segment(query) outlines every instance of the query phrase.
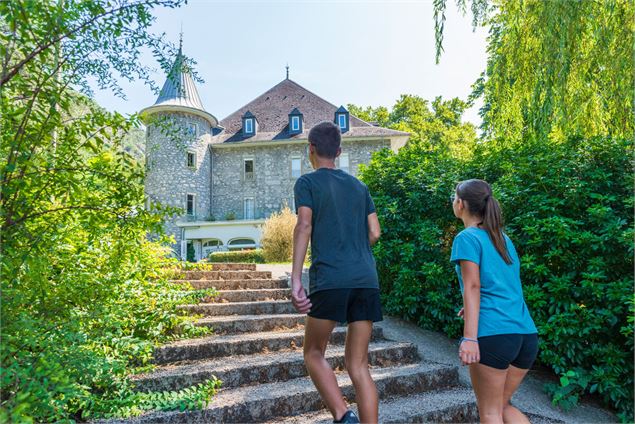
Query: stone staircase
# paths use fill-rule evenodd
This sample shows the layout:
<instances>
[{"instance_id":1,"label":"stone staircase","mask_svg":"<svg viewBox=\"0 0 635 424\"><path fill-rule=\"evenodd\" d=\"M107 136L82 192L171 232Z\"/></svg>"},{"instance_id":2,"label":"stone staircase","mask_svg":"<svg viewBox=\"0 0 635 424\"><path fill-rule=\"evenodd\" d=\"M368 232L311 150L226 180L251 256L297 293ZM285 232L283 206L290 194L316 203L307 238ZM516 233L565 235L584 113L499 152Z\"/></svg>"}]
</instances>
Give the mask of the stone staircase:
<instances>
[{"instance_id":1,"label":"stone staircase","mask_svg":"<svg viewBox=\"0 0 635 424\"><path fill-rule=\"evenodd\" d=\"M196 288L214 287L220 292L213 302L182 306L188 312L205 315L196 325L211 327L215 333L211 336L178 341L158 348L155 352L156 371L134 377L139 391L175 390L189 387L215 376L222 381L222 388L205 409L197 411L178 411L150 413L132 420L111 422L168 423L326 422L332 422L331 415L325 408L305 369L302 351L305 316L295 312L290 301L290 291L287 280L273 279L270 272L257 271L255 264L213 264L213 271L183 271L180 282L188 282ZM426 361L419 356L416 346L406 341L393 341L385 339L381 325L375 325L369 352L369 364L380 395L380 422L473 422L478 419L472 391L458 385L458 367ZM353 385L344 370L344 345L347 327L335 327L327 353L327 359L335 369L340 386L349 402L354 402Z\"/></svg>"}]
</instances>

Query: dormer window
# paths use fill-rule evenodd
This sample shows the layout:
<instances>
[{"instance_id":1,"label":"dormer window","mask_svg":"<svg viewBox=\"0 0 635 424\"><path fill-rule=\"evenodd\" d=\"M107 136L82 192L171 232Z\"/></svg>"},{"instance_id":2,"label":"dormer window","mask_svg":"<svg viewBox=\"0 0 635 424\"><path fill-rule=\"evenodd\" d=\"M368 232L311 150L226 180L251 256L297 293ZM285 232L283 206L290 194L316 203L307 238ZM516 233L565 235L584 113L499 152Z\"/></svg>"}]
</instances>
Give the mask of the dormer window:
<instances>
[{"instance_id":1,"label":"dormer window","mask_svg":"<svg viewBox=\"0 0 635 424\"><path fill-rule=\"evenodd\" d=\"M338 124L341 130L342 129L346 129L347 126L346 121L346 116L343 114L338 114Z\"/></svg>"},{"instance_id":2,"label":"dormer window","mask_svg":"<svg viewBox=\"0 0 635 424\"><path fill-rule=\"evenodd\" d=\"M349 130L350 128L349 116L349 112L342 106L335 112L335 122L339 127L341 131L341 132L345 132Z\"/></svg>"},{"instance_id":3,"label":"dormer window","mask_svg":"<svg viewBox=\"0 0 635 424\"><path fill-rule=\"evenodd\" d=\"M258 126L256 118L249 110L242 116L243 126L243 137L249 137L255 135L257 132L257 126Z\"/></svg>"},{"instance_id":4,"label":"dormer window","mask_svg":"<svg viewBox=\"0 0 635 424\"><path fill-rule=\"evenodd\" d=\"M296 108L294 108L289 115L289 134L293 135L303 133L303 116L301 112Z\"/></svg>"}]
</instances>

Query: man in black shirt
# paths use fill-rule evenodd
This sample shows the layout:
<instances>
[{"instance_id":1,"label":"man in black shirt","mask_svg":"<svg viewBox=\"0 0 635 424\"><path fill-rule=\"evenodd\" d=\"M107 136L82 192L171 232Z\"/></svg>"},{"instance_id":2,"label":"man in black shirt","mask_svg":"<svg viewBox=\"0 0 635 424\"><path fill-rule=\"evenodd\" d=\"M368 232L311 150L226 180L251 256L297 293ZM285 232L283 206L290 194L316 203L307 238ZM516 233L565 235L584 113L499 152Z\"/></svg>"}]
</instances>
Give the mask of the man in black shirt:
<instances>
[{"instance_id":1,"label":"man in black shirt","mask_svg":"<svg viewBox=\"0 0 635 424\"><path fill-rule=\"evenodd\" d=\"M322 122L312 128L309 134L309 158L315 171L300 177L294 187L296 211L298 218L294 233L292 281L292 302L300 313L308 313L305 327L304 358L310 376L325 403L333 414L334 422L360 422L352 410L348 410L334 373L324 356L331 333L338 322L348 324L345 354L346 368L355 388L361 422L375 423L378 419L378 393L368 370L368 349L373 322L382 321L378 279L371 247L380 236L380 228L374 205L367 187L354 177L335 167L335 159L341 152L341 134L339 128L331 122ZM301 274L309 240L311 241L310 293L308 298L301 284Z\"/></svg>"}]
</instances>

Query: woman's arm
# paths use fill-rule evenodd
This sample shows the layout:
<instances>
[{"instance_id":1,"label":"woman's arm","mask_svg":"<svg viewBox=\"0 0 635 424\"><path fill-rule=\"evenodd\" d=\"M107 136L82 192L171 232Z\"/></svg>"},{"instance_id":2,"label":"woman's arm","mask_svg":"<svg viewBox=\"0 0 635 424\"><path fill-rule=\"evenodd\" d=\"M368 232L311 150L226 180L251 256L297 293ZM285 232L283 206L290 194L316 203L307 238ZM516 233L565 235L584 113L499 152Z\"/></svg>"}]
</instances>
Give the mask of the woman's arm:
<instances>
[{"instance_id":1,"label":"woman's arm","mask_svg":"<svg viewBox=\"0 0 635 424\"><path fill-rule=\"evenodd\" d=\"M477 340L478 334L478 324L480 309L480 272L479 267L476 263L462 259L460 263L462 277L464 288L463 298L464 306L464 326L463 337L470 340L464 340L459 347L459 355L464 365L474 363L478 363L480 359L480 353L478 343L472 340Z\"/></svg>"}]
</instances>

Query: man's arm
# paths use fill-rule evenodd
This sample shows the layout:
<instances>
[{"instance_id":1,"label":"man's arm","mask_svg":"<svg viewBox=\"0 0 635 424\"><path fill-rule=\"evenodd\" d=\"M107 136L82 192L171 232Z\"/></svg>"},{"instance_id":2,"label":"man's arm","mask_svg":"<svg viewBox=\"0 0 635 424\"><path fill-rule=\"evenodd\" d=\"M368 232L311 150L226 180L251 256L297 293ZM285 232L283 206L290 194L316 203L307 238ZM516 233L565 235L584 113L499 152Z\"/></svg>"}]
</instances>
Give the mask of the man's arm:
<instances>
[{"instance_id":1,"label":"man's arm","mask_svg":"<svg viewBox=\"0 0 635 424\"><path fill-rule=\"evenodd\" d=\"M293 253L292 258L293 260L291 278L292 296L292 302L297 311L301 313L305 313L309 311L312 306L303 288L301 279L304 262L312 229L312 209L301 205L298 209L297 221L293 235Z\"/></svg>"},{"instance_id":2,"label":"man's arm","mask_svg":"<svg viewBox=\"0 0 635 424\"><path fill-rule=\"evenodd\" d=\"M368 232L369 242L371 246L375 244L378 240L380 238L381 232L379 221L376 213L369 214L367 219L368 223Z\"/></svg>"}]
</instances>

